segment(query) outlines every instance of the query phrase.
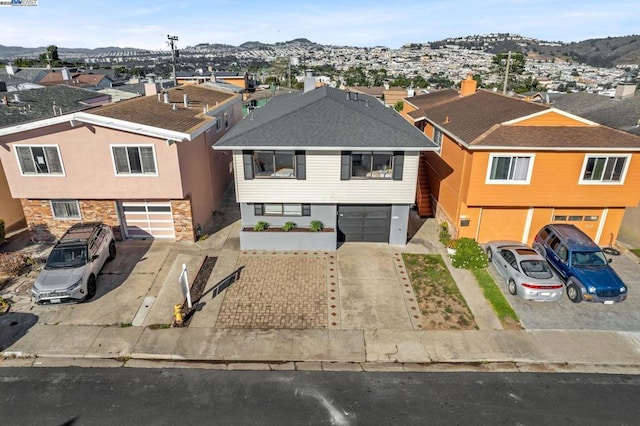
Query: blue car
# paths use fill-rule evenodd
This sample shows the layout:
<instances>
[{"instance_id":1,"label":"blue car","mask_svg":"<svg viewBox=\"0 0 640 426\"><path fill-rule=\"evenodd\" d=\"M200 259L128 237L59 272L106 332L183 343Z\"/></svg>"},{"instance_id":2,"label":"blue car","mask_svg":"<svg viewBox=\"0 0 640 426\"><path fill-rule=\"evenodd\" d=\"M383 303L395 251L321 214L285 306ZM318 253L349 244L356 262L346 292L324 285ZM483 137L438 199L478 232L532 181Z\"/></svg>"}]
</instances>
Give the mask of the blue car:
<instances>
[{"instance_id":1,"label":"blue car","mask_svg":"<svg viewBox=\"0 0 640 426\"><path fill-rule=\"evenodd\" d=\"M569 224L550 224L543 227L535 237L533 248L546 258L549 263L558 273L565 282L567 297L576 304L582 301L599 302L607 304L624 301L627 296L627 287L609 264L611 259L607 259L601 248L582 231L573 225Z\"/></svg>"}]
</instances>

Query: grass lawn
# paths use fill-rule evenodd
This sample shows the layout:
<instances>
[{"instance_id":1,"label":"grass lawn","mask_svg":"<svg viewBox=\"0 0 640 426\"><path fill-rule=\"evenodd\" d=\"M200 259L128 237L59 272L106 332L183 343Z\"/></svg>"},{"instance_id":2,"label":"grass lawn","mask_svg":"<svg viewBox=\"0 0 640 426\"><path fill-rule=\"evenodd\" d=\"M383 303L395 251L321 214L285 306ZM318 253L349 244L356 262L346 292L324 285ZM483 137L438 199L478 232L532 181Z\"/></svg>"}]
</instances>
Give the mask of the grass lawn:
<instances>
[{"instance_id":1,"label":"grass lawn","mask_svg":"<svg viewBox=\"0 0 640 426\"><path fill-rule=\"evenodd\" d=\"M630 251L636 255L636 256L640 257L640 249L631 249Z\"/></svg>"},{"instance_id":2,"label":"grass lawn","mask_svg":"<svg viewBox=\"0 0 640 426\"><path fill-rule=\"evenodd\" d=\"M440 255L426 254L405 254L403 256L404 263L420 308L423 320L423 330L473 330L477 328L474 318L448 269Z\"/></svg>"},{"instance_id":3,"label":"grass lawn","mask_svg":"<svg viewBox=\"0 0 640 426\"><path fill-rule=\"evenodd\" d=\"M470 270L475 277L486 299L488 300L497 316L505 329L521 329L519 318L509 303L491 275L486 268L482 269L476 269Z\"/></svg>"}]
</instances>

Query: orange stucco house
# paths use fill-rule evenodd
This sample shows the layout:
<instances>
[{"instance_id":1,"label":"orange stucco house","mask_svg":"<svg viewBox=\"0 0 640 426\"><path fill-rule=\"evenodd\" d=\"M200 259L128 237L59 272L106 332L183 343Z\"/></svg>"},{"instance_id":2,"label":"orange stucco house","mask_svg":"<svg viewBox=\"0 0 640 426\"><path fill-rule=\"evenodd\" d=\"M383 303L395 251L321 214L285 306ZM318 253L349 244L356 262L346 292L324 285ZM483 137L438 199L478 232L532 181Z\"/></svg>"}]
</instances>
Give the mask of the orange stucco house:
<instances>
[{"instance_id":1,"label":"orange stucco house","mask_svg":"<svg viewBox=\"0 0 640 426\"><path fill-rule=\"evenodd\" d=\"M164 238L179 241L194 241L198 224L203 226L221 202L224 192L233 180L230 154L211 150L211 146L242 117L241 96L200 86L181 86L161 92L155 83L147 84L147 96L72 112L54 108L51 116L0 127L0 158L12 196L21 200L27 224L34 239L50 239L58 237L71 225L79 221L102 221L114 227L122 238Z\"/></svg>"},{"instance_id":2,"label":"orange stucco house","mask_svg":"<svg viewBox=\"0 0 640 426\"><path fill-rule=\"evenodd\" d=\"M435 214L439 221L448 221L458 237L471 237L482 243L496 239L518 240L530 244L538 231L544 224L556 222L572 223L583 230L602 246L615 242L625 208L638 205L640 198L640 138L549 107L506 96L488 90L476 90L476 82L470 78L463 81L460 90L446 90L404 99L403 115L441 146L439 151L422 153L416 203L421 215Z\"/></svg>"}]
</instances>

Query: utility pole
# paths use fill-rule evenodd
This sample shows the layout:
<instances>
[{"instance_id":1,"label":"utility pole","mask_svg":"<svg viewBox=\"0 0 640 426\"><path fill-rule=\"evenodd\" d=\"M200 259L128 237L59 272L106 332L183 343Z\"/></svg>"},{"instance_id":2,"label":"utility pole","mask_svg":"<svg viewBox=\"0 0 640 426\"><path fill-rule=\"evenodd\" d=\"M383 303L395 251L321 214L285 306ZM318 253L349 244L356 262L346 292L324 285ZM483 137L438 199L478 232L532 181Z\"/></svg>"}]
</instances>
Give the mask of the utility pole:
<instances>
[{"instance_id":1,"label":"utility pole","mask_svg":"<svg viewBox=\"0 0 640 426\"><path fill-rule=\"evenodd\" d=\"M178 39L178 37L177 36L173 36L167 35L167 37L169 41L168 43L171 49L172 63L174 85L177 86L176 65L176 50L175 43Z\"/></svg>"},{"instance_id":2,"label":"utility pole","mask_svg":"<svg viewBox=\"0 0 640 426\"><path fill-rule=\"evenodd\" d=\"M507 87L509 71L510 64L511 58L511 50L510 52L509 50L508 55L506 62L506 68L504 84L503 91L503 95L506 95L507 91Z\"/></svg>"}]
</instances>

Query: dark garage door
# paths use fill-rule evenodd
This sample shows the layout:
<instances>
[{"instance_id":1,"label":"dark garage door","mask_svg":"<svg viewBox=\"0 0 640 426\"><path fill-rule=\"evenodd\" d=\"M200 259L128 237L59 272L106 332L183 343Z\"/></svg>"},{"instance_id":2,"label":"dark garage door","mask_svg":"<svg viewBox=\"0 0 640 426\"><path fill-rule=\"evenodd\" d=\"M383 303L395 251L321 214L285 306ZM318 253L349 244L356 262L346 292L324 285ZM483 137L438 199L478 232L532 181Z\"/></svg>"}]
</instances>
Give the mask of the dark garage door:
<instances>
[{"instance_id":1,"label":"dark garage door","mask_svg":"<svg viewBox=\"0 0 640 426\"><path fill-rule=\"evenodd\" d=\"M365 205L340 205L338 208L338 219L339 241L346 242L388 242L390 226L391 206Z\"/></svg>"}]
</instances>

